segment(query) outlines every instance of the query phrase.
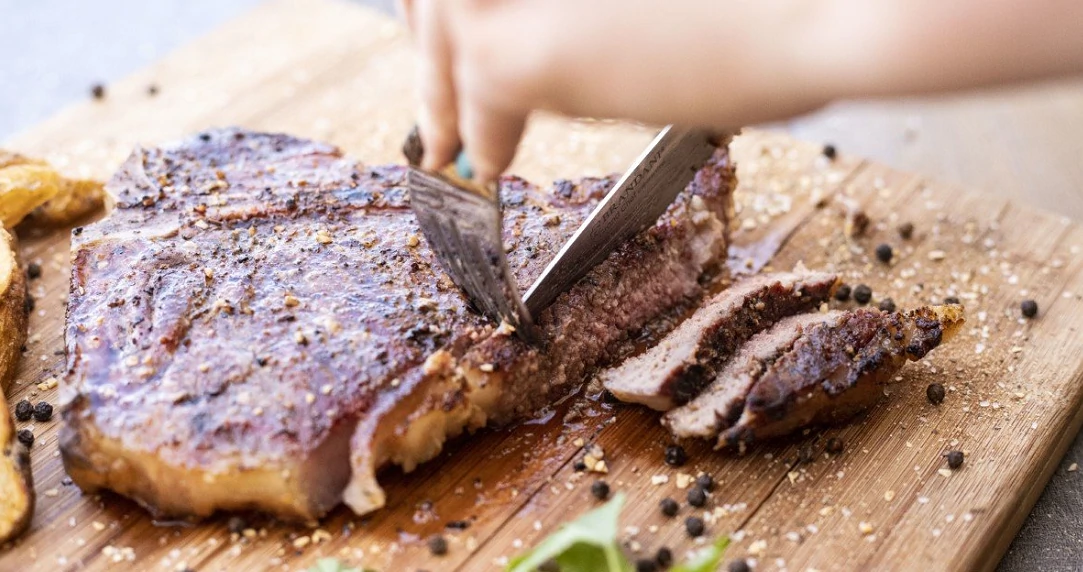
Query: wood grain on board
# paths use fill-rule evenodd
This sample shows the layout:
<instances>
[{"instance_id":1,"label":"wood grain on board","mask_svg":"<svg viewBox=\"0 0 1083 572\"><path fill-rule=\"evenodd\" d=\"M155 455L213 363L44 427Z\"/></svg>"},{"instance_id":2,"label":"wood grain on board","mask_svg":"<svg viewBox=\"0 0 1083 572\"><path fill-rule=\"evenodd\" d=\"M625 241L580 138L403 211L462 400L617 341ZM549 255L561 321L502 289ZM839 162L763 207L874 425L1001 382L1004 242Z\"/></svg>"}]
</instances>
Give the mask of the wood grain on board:
<instances>
[{"instance_id":1,"label":"wood grain on board","mask_svg":"<svg viewBox=\"0 0 1083 572\"><path fill-rule=\"evenodd\" d=\"M769 266L831 268L906 307L959 296L968 308L969 323L963 334L922 362L907 367L880 406L850 424L755 447L745 456L714 452L704 443L686 443L692 460L683 468L664 466L663 449L672 442L651 411L572 397L539 420L459 439L438 458L406 476L393 469L381 475L390 499L386 509L361 519L340 508L314 529L277 524L257 515L244 515L251 532L231 535L224 516L193 527L161 526L132 503L111 495L86 497L66 481L56 447L57 422L23 424L37 434L33 458L39 505L30 533L0 558L0 570L192 569L196 570L305 569L324 555L380 570L493 570L595 503L588 490L595 475L574 472L573 463L593 444L602 447L610 471L603 478L629 498L622 522L627 543L646 556L664 544L680 555L695 546L682 529L688 506L674 519L663 518L656 504L667 495L683 501L678 475L709 471L719 483L709 502L708 536L735 534L729 557L755 557L761 569L978 569L994 567L1083 420L1078 323L1083 323L1083 228L1051 215L847 157L828 162L818 147L769 133L749 132L734 142L740 181L737 266L756 244L783 245ZM135 145L160 143L206 127L233 124L328 140L367 163L398 161L398 145L412 122L411 61L404 32L382 16L336 0L272 2L110 88L106 100L77 105L9 143L19 151L47 156L71 173L107 177ZM652 134L645 128L601 122L567 122L543 116L533 123L513 171L542 183L556 178L621 170ZM38 302L12 400L58 400L50 383L64 368L61 337L68 280L68 240L66 234L25 235L22 255L43 264L44 274L30 286ZM842 233L845 202L860 205L873 221L866 236L850 239ZM448 535L451 551L444 557L431 556L423 541L436 532ZM943 475L942 451L961 448L968 458L961 469ZM1037 299L1042 310L1036 321L1021 320L1017 304L1028 296ZM923 395L933 380L949 387L945 404L933 407ZM871 250L883 241L896 247L892 266L876 262ZM827 437L841 437L846 448L839 456L823 453ZM895 230L902 221L915 224L914 238L903 241ZM798 464L797 450L811 444L816 459ZM468 523L464 531L445 527L452 520ZM150 82L161 87L155 98L145 93Z\"/></svg>"}]
</instances>

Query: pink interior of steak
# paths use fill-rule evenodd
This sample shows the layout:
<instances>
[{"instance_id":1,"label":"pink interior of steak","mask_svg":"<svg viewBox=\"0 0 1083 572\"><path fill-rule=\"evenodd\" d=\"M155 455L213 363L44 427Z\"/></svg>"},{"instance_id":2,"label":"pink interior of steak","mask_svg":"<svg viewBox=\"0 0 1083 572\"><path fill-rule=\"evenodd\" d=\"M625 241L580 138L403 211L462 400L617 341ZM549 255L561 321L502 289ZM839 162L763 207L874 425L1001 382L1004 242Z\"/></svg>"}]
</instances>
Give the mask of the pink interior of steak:
<instances>
[{"instance_id":1,"label":"pink interior of steak","mask_svg":"<svg viewBox=\"0 0 1083 572\"><path fill-rule=\"evenodd\" d=\"M366 511L381 505L374 470L388 461L409 467L434 455L446 437L490 421L508 421L579 385L597 367L610 362L649 321L703 294L698 280L723 257L733 175L723 151L717 155L660 223L617 252L538 319L547 339L544 351L527 347L474 314L434 261L409 212L402 168L361 168L330 146L285 136L222 129L171 147L137 151L110 183L118 208L107 220L76 232L67 331L69 372L64 381L62 451L68 472L84 490L107 488L132 497L162 516L205 516L218 509L258 508L289 518L312 520L340 501L347 479L356 493L355 510ZM510 266L524 290L612 182L610 178L558 183L548 193L511 177L502 183ZM636 307L623 313L612 310L628 303Z\"/></svg>"}]
</instances>

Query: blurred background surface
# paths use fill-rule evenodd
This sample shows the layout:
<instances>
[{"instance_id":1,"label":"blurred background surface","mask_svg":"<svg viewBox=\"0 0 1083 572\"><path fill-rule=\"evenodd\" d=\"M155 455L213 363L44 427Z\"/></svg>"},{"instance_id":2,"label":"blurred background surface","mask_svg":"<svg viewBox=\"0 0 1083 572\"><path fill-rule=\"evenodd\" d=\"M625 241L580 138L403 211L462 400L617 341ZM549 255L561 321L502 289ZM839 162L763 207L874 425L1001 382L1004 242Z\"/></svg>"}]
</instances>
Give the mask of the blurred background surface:
<instances>
[{"instance_id":1,"label":"blurred background surface","mask_svg":"<svg viewBox=\"0 0 1083 572\"><path fill-rule=\"evenodd\" d=\"M809 116L767 127L788 131L798 138L835 144L842 152L871 158L899 169L925 174L934 178L1016 198L1021 202L1083 221L1083 80L1031 86L935 100L839 103ZM98 0L93 2L0 0L0 142L42 121L69 103L89 97L91 86L119 79L256 5L261 0ZM1000 570L1083 570L1083 472L1067 470L1072 463L1083 462L1083 439L1078 436L1002 562ZM394 0L350 0L389 12Z\"/></svg>"}]
</instances>

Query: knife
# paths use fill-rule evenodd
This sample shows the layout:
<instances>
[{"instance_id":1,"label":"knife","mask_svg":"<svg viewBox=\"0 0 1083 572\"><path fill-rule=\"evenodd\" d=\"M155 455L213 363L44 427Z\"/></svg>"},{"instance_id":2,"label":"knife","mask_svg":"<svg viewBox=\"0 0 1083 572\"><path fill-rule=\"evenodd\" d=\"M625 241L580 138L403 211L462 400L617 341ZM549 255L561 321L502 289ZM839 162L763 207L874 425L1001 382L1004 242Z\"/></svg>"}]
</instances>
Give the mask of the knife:
<instances>
[{"instance_id":1,"label":"knife","mask_svg":"<svg viewBox=\"0 0 1083 572\"><path fill-rule=\"evenodd\" d=\"M494 320L508 323L522 339L532 344L539 339L532 319L624 242L656 222L717 148L719 137L712 131L669 125L662 130L601 201L548 265L523 299L508 268L502 241L502 213L496 188L483 186L472 181L469 166L462 154L455 163L436 173L418 168L423 152L416 128L407 139L403 152L409 161L408 182L411 204L426 240L451 277L477 309Z\"/></svg>"}]
</instances>

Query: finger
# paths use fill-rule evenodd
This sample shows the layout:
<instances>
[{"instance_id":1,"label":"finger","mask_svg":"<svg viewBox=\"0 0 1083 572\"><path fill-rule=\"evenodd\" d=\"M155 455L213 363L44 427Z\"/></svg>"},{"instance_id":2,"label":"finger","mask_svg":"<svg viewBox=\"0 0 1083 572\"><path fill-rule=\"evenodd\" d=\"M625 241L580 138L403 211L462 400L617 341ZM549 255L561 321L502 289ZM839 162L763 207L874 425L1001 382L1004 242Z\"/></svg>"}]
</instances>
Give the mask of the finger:
<instances>
[{"instance_id":1,"label":"finger","mask_svg":"<svg viewBox=\"0 0 1083 572\"><path fill-rule=\"evenodd\" d=\"M396 10L399 16L406 24L408 29L412 35L416 33L416 28L413 15L414 13L414 0L396 0Z\"/></svg>"},{"instance_id":2,"label":"finger","mask_svg":"<svg viewBox=\"0 0 1083 572\"><path fill-rule=\"evenodd\" d=\"M478 99L463 97L460 113L461 120L460 127L467 155L474 170L476 180L483 183L495 181L507 168L513 160L524 130L526 119L525 115L486 105Z\"/></svg>"},{"instance_id":3,"label":"finger","mask_svg":"<svg viewBox=\"0 0 1083 572\"><path fill-rule=\"evenodd\" d=\"M425 152L422 168L436 170L453 161L459 148L457 105L451 67L452 58L451 45L448 39L446 21L442 12L443 0L413 0L413 16L417 30L419 55L418 70L418 82L421 104L418 116L418 125Z\"/></svg>"}]
</instances>

